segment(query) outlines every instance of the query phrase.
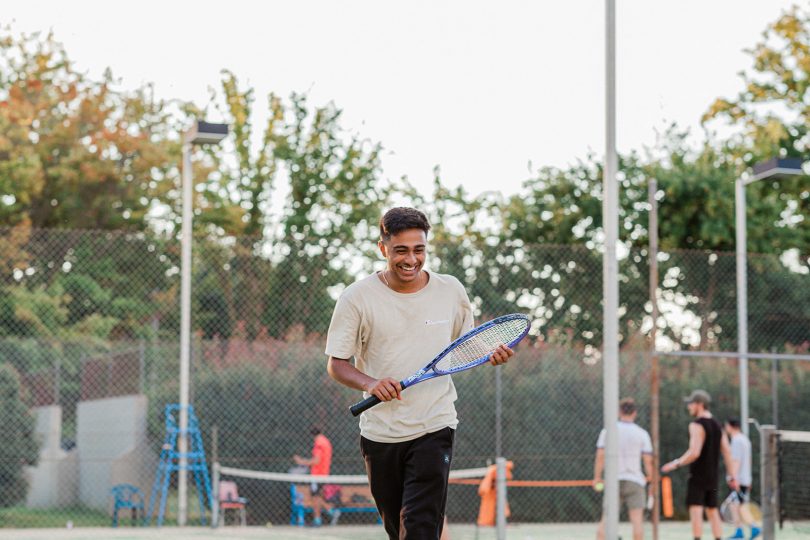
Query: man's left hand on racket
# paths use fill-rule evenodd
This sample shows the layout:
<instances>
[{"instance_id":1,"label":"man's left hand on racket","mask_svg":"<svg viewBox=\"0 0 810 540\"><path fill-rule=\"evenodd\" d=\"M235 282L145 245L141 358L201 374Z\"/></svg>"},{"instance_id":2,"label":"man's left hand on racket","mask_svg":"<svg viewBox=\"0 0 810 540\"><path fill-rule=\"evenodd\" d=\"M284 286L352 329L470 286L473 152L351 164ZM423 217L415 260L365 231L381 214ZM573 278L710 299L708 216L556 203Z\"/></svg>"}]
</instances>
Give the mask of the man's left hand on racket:
<instances>
[{"instance_id":1,"label":"man's left hand on racket","mask_svg":"<svg viewBox=\"0 0 810 540\"><path fill-rule=\"evenodd\" d=\"M401 395L402 389L400 381L389 377L378 379L369 378L370 380L364 386L363 390L369 394L375 396L383 402L390 401L394 399L401 399ZM489 359L489 363L495 366L507 363L509 359L514 355L514 351L506 345L502 344L493 352Z\"/></svg>"}]
</instances>

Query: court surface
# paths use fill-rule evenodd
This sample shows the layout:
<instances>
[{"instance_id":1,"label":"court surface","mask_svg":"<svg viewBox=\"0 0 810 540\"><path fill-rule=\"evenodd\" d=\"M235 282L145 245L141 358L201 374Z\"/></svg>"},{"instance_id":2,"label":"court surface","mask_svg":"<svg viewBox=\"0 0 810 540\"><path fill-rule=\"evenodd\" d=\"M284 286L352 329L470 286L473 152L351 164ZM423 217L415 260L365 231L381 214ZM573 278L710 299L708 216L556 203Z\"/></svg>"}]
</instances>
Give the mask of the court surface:
<instances>
[{"instance_id":1,"label":"court surface","mask_svg":"<svg viewBox=\"0 0 810 540\"><path fill-rule=\"evenodd\" d=\"M155 528L138 528L28 529L0 529L0 537L18 540L138 540L161 539L184 540L243 539L301 540L306 539L333 540L376 540L386 538L382 528L375 525L364 525L311 528L304 528L285 526L255 527L227 527L215 529L198 527L177 528L173 527ZM577 524L512 524L508 526L507 537L511 540L538 540L543 539L566 540L593 540L595 536L595 523ZM494 528L482 528L477 531L475 525L461 524L450 524L451 540L495 540ZM660 525L659 540L681 540L691 537L689 524L685 522L668 522ZM777 527L776 538L780 540L791 540L808 539L810 530L810 522L798 527L788 524L781 532ZM623 522L620 526L621 539L628 540L632 538L629 524ZM645 528L645 538L653 537L648 524ZM704 538L710 537L707 523L704 529ZM730 527L725 527L724 536L732 534Z\"/></svg>"}]
</instances>

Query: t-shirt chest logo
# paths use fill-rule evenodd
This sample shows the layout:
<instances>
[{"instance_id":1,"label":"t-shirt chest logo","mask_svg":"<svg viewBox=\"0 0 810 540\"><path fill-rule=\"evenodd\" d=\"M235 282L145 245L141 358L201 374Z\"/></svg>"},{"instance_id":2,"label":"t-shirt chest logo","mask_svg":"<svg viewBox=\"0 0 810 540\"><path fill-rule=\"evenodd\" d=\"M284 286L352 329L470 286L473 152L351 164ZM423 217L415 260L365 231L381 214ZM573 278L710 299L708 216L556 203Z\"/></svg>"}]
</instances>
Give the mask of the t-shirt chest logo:
<instances>
[{"instance_id":1,"label":"t-shirt chest logo","mask_svg":"<svg viewBox=\"0 0 810 540\"><path fill-rule=\"evenodd\" d=\"M424 322L426 326L431 326L436 325L447 324L451 321L449 319L435 320L428 319Z\"/></svg>"}]
</instances>

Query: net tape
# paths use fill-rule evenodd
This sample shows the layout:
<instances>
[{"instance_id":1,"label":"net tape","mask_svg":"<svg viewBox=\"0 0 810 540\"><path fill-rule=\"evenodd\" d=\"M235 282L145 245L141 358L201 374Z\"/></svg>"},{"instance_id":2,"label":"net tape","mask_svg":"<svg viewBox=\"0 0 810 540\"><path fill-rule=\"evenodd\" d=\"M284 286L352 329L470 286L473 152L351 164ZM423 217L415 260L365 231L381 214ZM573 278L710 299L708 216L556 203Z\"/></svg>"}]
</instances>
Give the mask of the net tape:
<instances>
[{"instance_id":1,"label":"net tape","mask_svg":"<svg viewBox=\"0 0 810 540\"><path fill-rule=\"evenodd\" d=\"M261 480L280 481L294 483L319 483L342 484L368 484L368 475L327 475L315 476L308 474L302 474L260 471L221 466L217 463L214 468L222 476L238 477ZM487 467L479 468L462 469L450 471L450 479L482 478L487 473Z\"/></svg>"}]
</instances>

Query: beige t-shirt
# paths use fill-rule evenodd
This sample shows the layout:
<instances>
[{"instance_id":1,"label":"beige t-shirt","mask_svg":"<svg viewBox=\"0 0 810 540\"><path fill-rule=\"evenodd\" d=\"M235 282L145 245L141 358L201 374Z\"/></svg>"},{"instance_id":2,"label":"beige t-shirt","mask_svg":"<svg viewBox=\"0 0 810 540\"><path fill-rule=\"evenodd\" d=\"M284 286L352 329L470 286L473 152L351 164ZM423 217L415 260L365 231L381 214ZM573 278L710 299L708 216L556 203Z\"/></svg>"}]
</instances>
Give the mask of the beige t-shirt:
<instances>
[{"instance_id":1,"label":"beige t-shirt","mask_svg":"<svg viewBox=\"0 0 810 540\"><path fill-rule=\"evenodd\" d=\"M355 282L344 290L335 307L327 338L326 355L347 360L354 357L356 368L374 378L390 377L401 381L423 367L455 339L473 327L472 307L464 287L452 276L430 272L427 286L414 293L399 293L390 289L374 274ZM402 401L394 400L380 404L362 413L360 420L361 436L376 442L403 442L448 427L455 428L458 423L454 403L457 395L450 376L442 376L415 385L402 392Z\"/></svg>"}]
</instances>

